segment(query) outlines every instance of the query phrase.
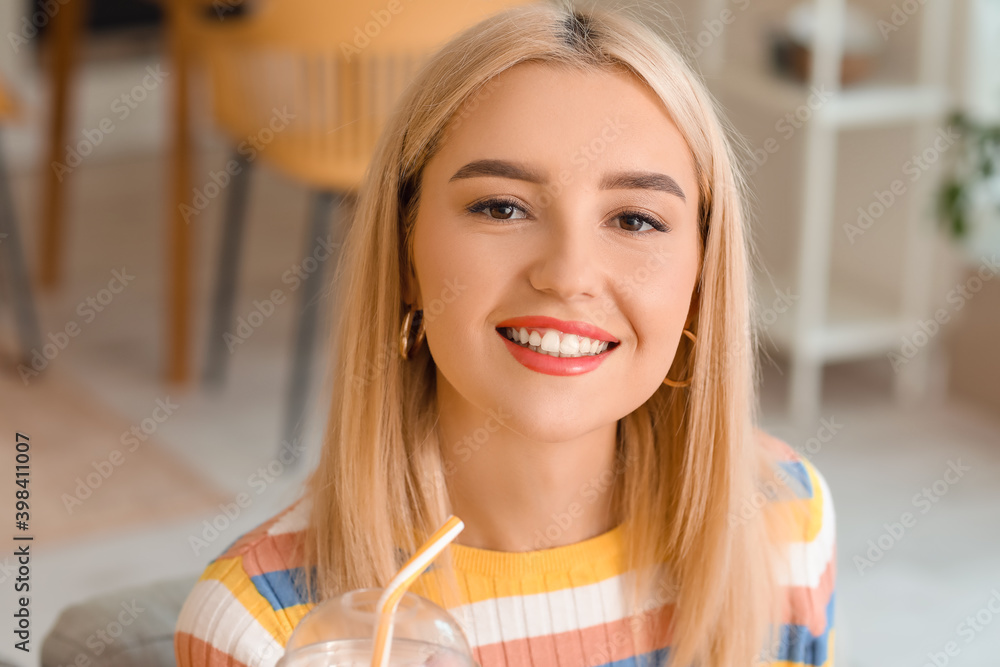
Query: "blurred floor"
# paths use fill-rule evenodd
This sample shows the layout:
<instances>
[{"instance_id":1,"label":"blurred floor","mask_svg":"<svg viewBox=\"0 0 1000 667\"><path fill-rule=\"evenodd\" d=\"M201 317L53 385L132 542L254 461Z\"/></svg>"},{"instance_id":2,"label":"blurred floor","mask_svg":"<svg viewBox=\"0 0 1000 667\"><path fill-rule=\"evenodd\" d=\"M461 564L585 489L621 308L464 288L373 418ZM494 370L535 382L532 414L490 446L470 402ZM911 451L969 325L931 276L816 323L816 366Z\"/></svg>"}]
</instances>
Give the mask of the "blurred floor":
<instances>
[{"instance_id":1,"label":"blurred floor","mask_svg":"<svg viewBox=\"0 0 1000 667\"><path fill-rule=\"evenodd\" d=\"M321 377L314 384L315 408L305 436L309 449L302 466L268 478L253 475L276 459L296 302L285 302L232 354L229 379L223 393L207 393L195 384L183 392L162 385L164 276L163 186L166 176L159 154L84 163L71 178L65 287L56 294L39 296L43 333L60 330L70 321L79 321L82 330L50 363L91 389L95 398L133 425L149 417L158 399L171 399L179 408L156 428L156 442L205 476L222 494L248 493L253 502L203 547L191 538L205 538L205 522L224 516L224 509L104 534L36 552L33 564L33 642L36 651L62 606L112 588L197 572L235 538L291 501L315 457L325 393ZM809 455L827 478L836 501L838 536L838 665L857 667L936 664L927 655L941 653L952 640L960 651L946 665L997 665L1000 654L1000 619L986 606L1000 581L1000 418L959 405L941 405L903 411L892 404L888 364L874 363L832 368L828 374L823 415L835 435ZM263 168L254 176L244 257L255 258L243 266L236 312L244 316L273 289L282 287L281 275L301 258L308 193ZM221 196L192 221L197 241L195 282L196 358L200 361L219 230ZM781 417L785 379L770 365L764 376L765 427L800 450L821 429L796 433ZM34 265L36 175L20 174L13 179L30 261ZM116 269L136 277L87 323L77 308L108 285ZM194 181L202 183L226 161L224 150L201 154ZM36 665L37 651L29 663L5 641L0 647L0 660ZM0 586L11 587L10 558L0 555ZM914 499L924 488L945 490L935 502ZM963 472L954 484L942 483L951 461ZM895 527L904 511L915 516L915 524L900 531ZM980 631L959 623L978 614ZM882 555L870 551L869 541L888 546ZM872 566L858 565L856 557L870 559Z\"/></svg>"}]
</instances>

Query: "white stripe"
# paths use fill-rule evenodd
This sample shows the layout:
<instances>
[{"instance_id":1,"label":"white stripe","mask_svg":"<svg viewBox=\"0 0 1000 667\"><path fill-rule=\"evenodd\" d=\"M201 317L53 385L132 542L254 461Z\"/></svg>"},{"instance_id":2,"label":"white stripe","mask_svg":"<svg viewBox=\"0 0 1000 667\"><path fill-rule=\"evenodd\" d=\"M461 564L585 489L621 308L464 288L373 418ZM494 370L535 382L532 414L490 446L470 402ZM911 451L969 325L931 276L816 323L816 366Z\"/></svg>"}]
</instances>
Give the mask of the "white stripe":
<instances>
[{"instance_id":1,"label":"white stripe","mask_svg":"<svg viewBox=\"0 0 1000 667\"><path fill-rule=\"evenodd\" d=\"M182 607L176 628L177 632L186 632L250 667L272 667L284 653L284 647L259 623L222 582L214 579L198 581Z\"/></svg>"},{"instance_id":2,"label":"white stripe","mask_svg":"<svg viewBox=\"0 0 1000 667\"><path fill-rule=\"evenodd\" d=\"M311 497L305 496L295 503L293 507L289 510L267 529L267 534L272 536L300 531L305 529L307 526L311 504Z\"/></svg>"},{"instance_id":3,"label":"white stripe","mask_svg":"<svg viewBox=\"0 0 1000 667\"><path fill-rule=\"evenodd\" d=\"M788 545L789 569L779 573L779 582L784 586L817 587L828 564L833 557L835 545L835 513L831 494L824 477L815 467L809 465L819 483L818 488L814 488L814 493L818 492L821 497L821 506L822 510L820 530L811 542L794 542Z\"/></svg>"},{"instance_id":4,"label":"white stripe","mask_svg":"<svg viewBox=\"0 0 1000 667\"><path fill-rule=\"evenodd\" d=\"M484 600L454 608L452 612L460 624L473 647L484 646L503 641L507 642L582 629L625 618L624 575L618 575L594 584L548 592L519 596L508 596Z\"/></svg>"}]
</instances>

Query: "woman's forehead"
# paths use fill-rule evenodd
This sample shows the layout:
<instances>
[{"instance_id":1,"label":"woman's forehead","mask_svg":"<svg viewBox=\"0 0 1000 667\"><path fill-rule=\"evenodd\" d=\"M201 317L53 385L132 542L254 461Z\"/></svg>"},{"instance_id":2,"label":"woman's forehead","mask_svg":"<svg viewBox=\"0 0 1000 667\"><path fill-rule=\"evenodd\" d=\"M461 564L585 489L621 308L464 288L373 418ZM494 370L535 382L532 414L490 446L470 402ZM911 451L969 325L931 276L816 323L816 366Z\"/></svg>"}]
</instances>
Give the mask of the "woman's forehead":
<instances>
[{"instance_id":1,"label":"woman's forehead","mask_svg":"<svg viewBox=\"0 0 1000 667\"><path fill-rule=\"evenodd\" d=\"M596 178L609 168L632 168L667 171L688 191L695 191L694 158L683 137L656 94L638 78L626 72L603 69L582 69L537 62L520 63L493 78L463 103L450 124L446 137L436 157L451 166L460 161L463 165L472 160L492 158L531 162L541 170L557 174L567 169L580 178L589 174Z\"/></svg>"}]
</instances>

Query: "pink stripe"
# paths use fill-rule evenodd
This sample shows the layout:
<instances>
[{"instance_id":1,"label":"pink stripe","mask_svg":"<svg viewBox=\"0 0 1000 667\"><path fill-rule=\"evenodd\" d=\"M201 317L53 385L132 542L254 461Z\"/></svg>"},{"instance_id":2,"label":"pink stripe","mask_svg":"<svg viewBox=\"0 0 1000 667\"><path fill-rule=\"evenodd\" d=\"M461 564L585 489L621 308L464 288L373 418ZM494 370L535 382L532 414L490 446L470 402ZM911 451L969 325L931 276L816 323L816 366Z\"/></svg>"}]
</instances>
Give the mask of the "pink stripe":
<instances>
[{"instance_id":1,"label":"pink stripe","mask_svg":"<svg viewBox=\"0 0 1000 667\"><path fill-rule=\"evenodd\" d=\"M794 587L787 587L789 608L785 610L783 622L805 625L814 636L821 635L829 623L826 617L826 609L835 586L836 572L836 545L822 577L815 588L798 586Z\"/></svg>"},{"instance_id":2,"label":"pink stripe","mask_svg":"<svg viewBox=\"0 0 1000 667\"><path fill-rule=\"evenodd\" d=\"M296 568L301 566L304 560L301 541L303 537L303 532L297 532L263 537L252 548L243 554L243 566L249 576L256 576L264 573Z\"/></svg>"},{"instance_id":3,"label":"pink stripe","mask_svg":"<svg viewBox=\"0 0 1000 667\"><path fill-rule=\"evenodd\" d=\"M542 636L495 643L474 648L474 657L481 665L523 665L530 664L534 667L558 667L566 664L594 666L621 660L662 648L670 644L669 626L673 615L673 605L667 604L655 611L638 616L633 622L626 619L592 626L587 628ZM634 642L630 628L634 624L636 635Z\"/></svg>"},{"instance_id":4,"label":"pink stripe","mask_svg":"<svg viewBox=\"0 0 1000 667\"><path fill-rule=\"evenodd\" d=\"M180 631L174 635L175 656L178 667L246 667L243 663L237 660L232 656L214 647L210 644L186 632Z\"/></svg>"}]
</instances>

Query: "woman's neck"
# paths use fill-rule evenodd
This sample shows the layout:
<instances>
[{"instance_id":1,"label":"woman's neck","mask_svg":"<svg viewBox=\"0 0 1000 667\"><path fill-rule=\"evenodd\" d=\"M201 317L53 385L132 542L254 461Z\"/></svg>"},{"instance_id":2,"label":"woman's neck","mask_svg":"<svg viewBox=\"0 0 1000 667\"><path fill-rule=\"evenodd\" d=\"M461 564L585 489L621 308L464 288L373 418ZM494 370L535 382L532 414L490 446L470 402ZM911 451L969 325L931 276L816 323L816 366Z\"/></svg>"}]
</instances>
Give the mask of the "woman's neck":
<instances>
[{"instance_id":1,"label":"woman's neck","mask_svg":"<svg viewBox=\"0 0 1000 667\"><path fill-rule=\"evenodd\" d=\"M453 513L461 518L466 526L455 542L471 547L508 552L533 551L576 543L607 532L620 523L613 500L617 486L622 482L624 469L616 455L617 424L613 423L565 442L539 442L523 437L503 424L511 418L501 409L483 412L462 401L439 401L438 427L445 478Z\"/></svg>"}]
</instances>

